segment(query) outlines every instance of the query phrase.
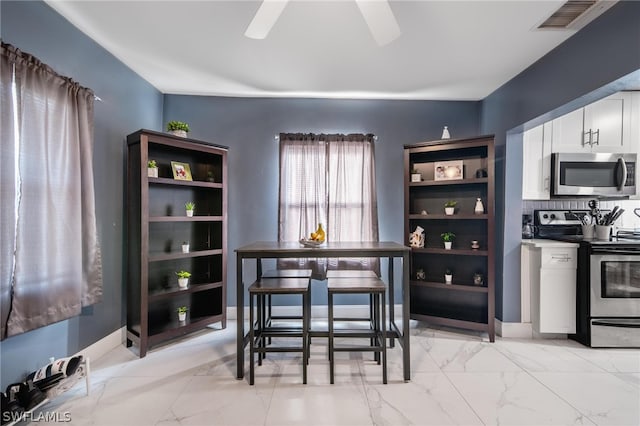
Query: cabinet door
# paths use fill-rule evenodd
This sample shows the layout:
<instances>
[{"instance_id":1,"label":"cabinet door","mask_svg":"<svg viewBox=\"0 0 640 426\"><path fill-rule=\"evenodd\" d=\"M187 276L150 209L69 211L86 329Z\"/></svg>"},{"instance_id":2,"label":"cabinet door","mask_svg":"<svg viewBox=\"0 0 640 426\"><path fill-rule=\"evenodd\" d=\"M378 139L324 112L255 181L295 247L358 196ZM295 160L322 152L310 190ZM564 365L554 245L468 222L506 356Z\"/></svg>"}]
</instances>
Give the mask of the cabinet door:
<instances>
[{"instance_id":1,"label":"cabinet door","mask_svg":"<svg viewBox=\"0 0 640 426\"><path fill-rule=\"evenodd\" d=\"M552 124L553 123L549 122L523 133L523 199L528 200L548 200L550 196L551 144Z\"/></svg>"},{"instance_id":2,"label":"cabinet door","mask_svg":"<svg viewBox=\"0 0 640 426\"><path fill-rule=\"evenodd\" d=\"M627 94L617 94L593 103L585 107L584 118L584 129L587 138L591 137L591 148L592 152L613 152L617 153L628 152L630 142L629 139L630 132L628 120L625 120L625 115L629 117L629 111L631 108L630 99L625 99Z\"/></svg>"},{"instance_id":3,"label":"cabinet door","mask_svg":"<svg viewBox=\"0 0 640 426\"><path fill-rule=\"evenodd\" d=\"M584 107L553 120L552 123L553 127L552 144L552 152L589 152L591 148L588 144L584 145L584 135L583 131L584 117Z\"/></svg>"},{"instance_id":4,"label":"cabinet door","mask_svg":"<svg viewBox=\"0 0 640 426\"><path fill-rule=\"evenodd\" d=\"M576 269L569 269L542 268L540 271L539 294L539 333L575 333L576 327Z\"/></svg>"}]
</instances>

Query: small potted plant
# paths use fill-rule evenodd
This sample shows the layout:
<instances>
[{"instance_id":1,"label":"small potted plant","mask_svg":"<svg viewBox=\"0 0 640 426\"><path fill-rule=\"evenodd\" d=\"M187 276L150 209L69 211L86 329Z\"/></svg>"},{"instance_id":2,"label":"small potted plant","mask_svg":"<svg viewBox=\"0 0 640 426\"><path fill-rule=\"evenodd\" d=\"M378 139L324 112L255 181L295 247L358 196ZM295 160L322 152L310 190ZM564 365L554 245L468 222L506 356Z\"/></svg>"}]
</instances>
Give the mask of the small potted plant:
<instances>
[{"instance_id":1,"label":"small potted plant","mask_svg":"<svg viewBox=\"0 0 640 426\"><path fill-rule=\"evenodd\" d=\"M446 250L450 250L452 247L452 243L455 238L455 234L452 232L446 232L441 234L442 239L444 243L444 246Z\"/></svg>"},{"instance_id":2,"label":"small potted plant","mask_svg":"<svg viewBox=\"0 0 640 426\"><path fill-rule=\"evenodd\" d=\"M421 182L422 180L421 174L420 174L416 168L412 168L411 173L411 182Z\"/></svg>"},{"instance_id":3,"label":"small potted plant","mask_svg":"<svg viewBox=\"0 0 640 426\"><path fill-rule=\"evenodd\" d=\"M180 322L184 322L186 319L186 314L188 310L189 309L185 306L180 306L182 307L177 308L178 316L178 318Z\"/></svg>"},{"instance_id":4,"label":"small potted plant","mask_svg":"<svg viewBox=\"0 0 640 426\"><path fill-rule=\"evenodd\" d=\"M445 284L452 284L452 278L453 274L451 269L447 268L445 271L445 275L444 276L445 280Z\"/></svg>"},{"instance_id":5,"label":"small potted plant","mask_svg":"<svg viewBox=\"0 0 640 426\"><path fill-rule=\"evenodd\" d=\"M172 134L176 136L185 137L186 137L188 132L189 132L189 126L187 123L179 121L169 121L167 124L167 130Z\"/></svg>"},{"instance_id":6,"label":"small potted plant","mask_svg":"<svg viewBox=\"0 0 640 426\"><path fill-rule=\"evenodd\" d=\"M196 204L192 202L188 202L186 203L185 204L186 214L188 217L192 217L194 213L195 205Z\"/></svg>"},{"instance_id":7,"label":"small potted plant","mask_svg":"<svg viewBox=\"0 0 640 426\"><path fill-rule=\"evenodd\" d=\"M157 164L155 160L149 160L148 163L148 177L157 178L158 176L158 168Z\"/></svg>"},{"instance_id":8,"label":"small potted plant","mask_svg":"<svg viewBox=\"0 0 640 426\"><path fill-rule=\"evenodd\" d=\"M181 244L182 252L183 253L189 253L189 248L190 246L188 241L183 241L182 246Z\"/></svg>"},{"instance_id":9,"label":"small potted plant","mask_svg":"<svg viewBox=\"0 0 640 426\"><path fill-rule=\"evenodd\" d=\"M457 202L452 200L448 200L444 205L445 215L453 215L455 211L455 208L457 204Z\"/></svg>"},{"instance_id":10,"label":"small potted plant","mask_svg":"<svg viewBox=\"0 0 640 426\"><path fill-rule=\"evenodd\" d=\"M207 174L207 181L210 182L214 182L215 180L214 181L214 176L212 171L208 171Z\"/></svg>"},{"instance_id":11,"label":"small potted plant","mask_svg":"<svg viewBox=\"0 0 640 426\"><path fill-rule=\"evenodd\" d=\"M191 273L187 271L182 270L175 273L178 277L178 284L180 288L187 288L188 284L188 281L191 275Z\"/></svg>"}]
</instances>

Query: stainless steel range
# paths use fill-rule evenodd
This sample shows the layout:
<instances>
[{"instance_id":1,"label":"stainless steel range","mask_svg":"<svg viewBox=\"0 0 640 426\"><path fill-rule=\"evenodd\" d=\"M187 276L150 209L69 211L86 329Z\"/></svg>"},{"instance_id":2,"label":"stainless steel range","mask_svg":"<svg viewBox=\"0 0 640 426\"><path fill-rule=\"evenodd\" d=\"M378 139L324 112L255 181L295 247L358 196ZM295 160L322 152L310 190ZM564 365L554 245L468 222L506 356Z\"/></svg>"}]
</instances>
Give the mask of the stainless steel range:
<instances>
[{"instance_id":1,"label":"stainless steel range","mask_svg":"<svg viewBox=\"0 0 640 426\"><path fill-rule=\"evenodd\" d=\"M577 279L576 334L569 337L591 347L640 347L640 232L629 230L619 230L606 241L583 238L581 217L590 213L585 211L548 210L536 210L534 214L534 226L537 237L579 243Z\"/></svg>"}]
</instances>

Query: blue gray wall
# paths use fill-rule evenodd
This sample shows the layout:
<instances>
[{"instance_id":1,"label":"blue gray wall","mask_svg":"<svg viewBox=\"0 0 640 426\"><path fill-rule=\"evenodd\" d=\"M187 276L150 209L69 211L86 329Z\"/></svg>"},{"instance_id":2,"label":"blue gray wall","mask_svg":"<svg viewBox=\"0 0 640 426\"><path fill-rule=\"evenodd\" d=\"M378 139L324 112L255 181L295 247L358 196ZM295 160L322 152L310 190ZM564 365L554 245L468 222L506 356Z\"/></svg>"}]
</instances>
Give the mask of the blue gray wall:
<instances>
[{"instance_id":1,"label":"blue gray wall","mask_svg":"<svg viewBox=\"0 0 640 426\"><path fill-rule=\"evenodd\" d=\"M277 239L278 191L278 172L279 168L278 147L275 136L282 132L348 133L372 133L378 136L375 146L380 240L404 241L403 208L403 145L440 138L444 124L449 126L452 138L477 135L479 122L479 102L409 101L229 98L165 95L164 110L164 121L181 120L190 122L190 137L206 140L229 146L229 214L228 303L235 307L235 258L233 250L252 241ZM320 303L327 298L319 288L314 291L314 302ZM253 268L247 267L248 279L252 278Z\"/></svg>"},{"instance_id":2,"label":"blue gray wall","mask_svg":"<svg viewBox=\"0 0 640 426\"><path fill-rule=\"evenodd\" d=\"M522 151L520 132L612 93L630 87L638 89L640 62L640 1L621 1L603 15L483 100L482 109L481 133L495 133L497 146L497 224L504 224L497 237L499 249L497 271L503 271L496 284L497 296L496 317L506 322L520 322L520 298L521 172Z\"/></svg>"},{"instance_id":3,"label":"blue gray wall","mask_svg":"<svg viewBox=\"0 0 640 426\"><path fill-rule=\"evenodd\" d=\"M95 103L95 137L94 160L97 222L102 250L104 285L104 294L102 302L86 309L81 316L0 341L2 390L8 384L22 378L25 374L47 363L50 356L61 357L75 353L120 328L124 323L124 295L122 281L123 227L124 137L139 128L161 129L162 94L72 25L43 2L35 1L1 1L0 6L0 33L3 41L34 55L61 73L92 89L103 101Z\"/></svg>"}]
</instances>

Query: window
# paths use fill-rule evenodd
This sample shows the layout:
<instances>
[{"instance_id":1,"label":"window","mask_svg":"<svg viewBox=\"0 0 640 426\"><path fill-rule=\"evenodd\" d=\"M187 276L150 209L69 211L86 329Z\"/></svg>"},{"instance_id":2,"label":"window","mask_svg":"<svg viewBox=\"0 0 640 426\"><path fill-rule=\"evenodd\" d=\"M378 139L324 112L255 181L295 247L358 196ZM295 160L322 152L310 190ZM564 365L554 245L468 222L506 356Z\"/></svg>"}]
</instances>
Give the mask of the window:
<instances>
[{"instance_id":1,"label":"window","mask_svg":"<svg viewBox=\"0 0 640 426\"><path fill-rule=\"evenodd\" d=\"M378 241L377 203L375 177L374 135L344 135L280 134L280 162L279 241L297 241L316 229L318 223L322 223L327 235L327 242L354 241ZM355 259L332 259L316 261L301 259L279 262L279 267L302 268L312 268L315 276L324 276L325 269L371 269L377 272L379 268L377 259L359 258Z\"/></svg>"}]
</instances>

